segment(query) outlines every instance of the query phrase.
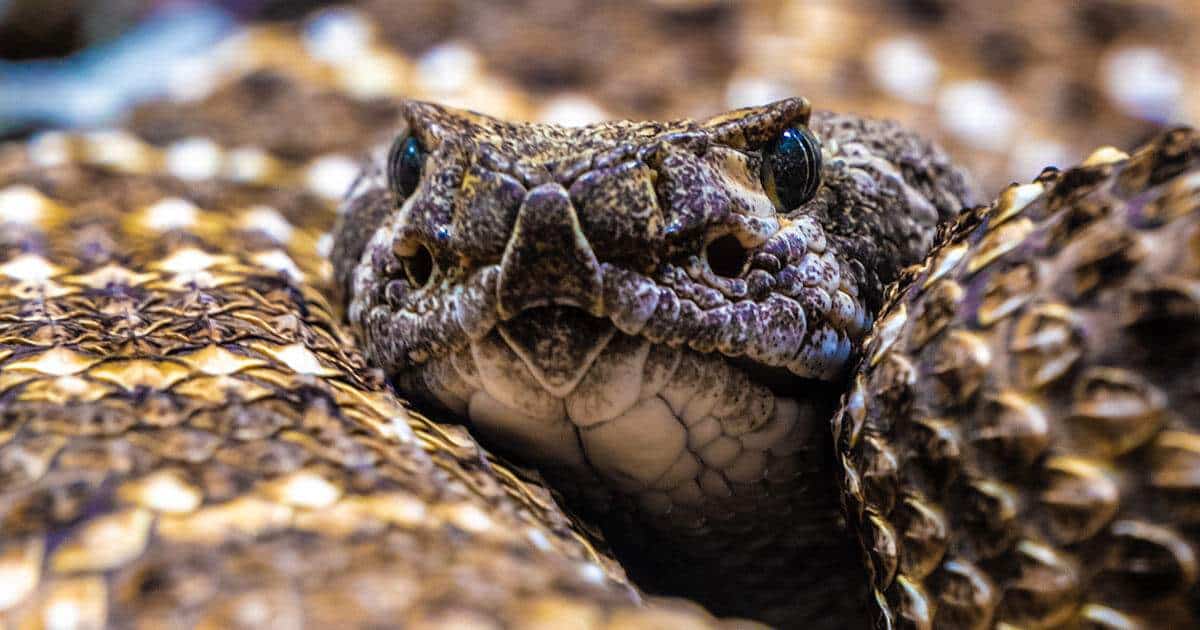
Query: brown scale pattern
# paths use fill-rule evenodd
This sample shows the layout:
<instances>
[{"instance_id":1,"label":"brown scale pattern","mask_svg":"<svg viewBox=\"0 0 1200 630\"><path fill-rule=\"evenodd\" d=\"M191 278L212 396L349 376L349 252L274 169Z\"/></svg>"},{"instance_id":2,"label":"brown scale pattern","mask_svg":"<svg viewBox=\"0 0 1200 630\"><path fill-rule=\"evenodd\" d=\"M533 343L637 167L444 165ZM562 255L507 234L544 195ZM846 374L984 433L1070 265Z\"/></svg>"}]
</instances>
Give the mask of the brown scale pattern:
<instances>
[{"instance_id":1,"label":"brown scale pattern","mask_svg":"<svg viewBox=\"0 0 1200 630\"><path fill-rule=\"evenodd\" d=\"M463 431L432 424L386 392L336 322L321 292L327 277L305 222L332 221L332 208L304 194L288 200L267 189L223 183L217 188L75 165L41 169L10 158L0 173L0 206L32 208L20 221L5 221L0 260L0 610L0 622L17 627L162 627L174 624L220 627L364 626L370 624L486 628L582 620L596 627L661 627L661 623L707 627L716 621L689 607L634 608L637 597L618 568L575 531L547 492L493 461ZM149 201L170 195L190 199L201 208L189 224L162 228ZM279 244L244 208L268 202L297 226L289 241ZM298 263L289 273L280 252Z\"/></svg>"},{"instance_id":2,"label":"brown scale pattern","mask_svg":"<svg viewBox=\"0 0 1200 630\"><path fill-rule=\"evenodd\" d=\"M1007 188L995 204L968 213L944 232L940 247L893 288L865 349L863 363L833 427L843 466L844 502L859 532L880 609L878 627L945 628L1184 628L1200 624L1200 563L1200 361L1200 132L1176 129L1129 156L1105 148L1066 173L1047 169L1035 183Z\"/></svg>"},{"instance_id":3,"label":"brown scale pattern","mask_svg":"<svg viewBox=\"0 0 1200 630\"><path fill-rule=\"evenodd\" d=\"M172 176L166 147L152 145L203 130L147 129L143 135L62 134L0 149L0 628L170 627L671 628L748 627L716 620L691 604L655 600L646 606L615 563L563 513L540 482L497 461L459 428L438 425L404 406L365 363L325 297L332 274L320 245L335 219L335 201L309 191L309 165L337 146L287 144L266 131L237 138L244 146L267 145L257 168L230 182L228 170L191 181ZM319 89L287 88L342 124L365 129L378 113L377 105ZM236 119L235 108L255 105L235 93L256 87L254 74L230 76L230 84L207 101L175 106L174 115ZM233 150L218 139L217 154L231 164Z\"/></svg>"}]
</instances>

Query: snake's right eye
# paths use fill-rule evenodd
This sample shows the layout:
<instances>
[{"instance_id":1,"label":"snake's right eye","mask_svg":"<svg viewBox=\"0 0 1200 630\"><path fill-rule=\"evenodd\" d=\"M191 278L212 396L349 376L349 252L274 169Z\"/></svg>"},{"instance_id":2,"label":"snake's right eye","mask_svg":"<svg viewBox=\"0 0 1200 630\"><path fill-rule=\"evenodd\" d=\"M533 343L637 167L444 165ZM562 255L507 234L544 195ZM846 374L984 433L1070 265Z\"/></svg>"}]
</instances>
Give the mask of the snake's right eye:
<instances>
[{"instance_id":1,"label":"snake's right eye","mask_svg":"<svg viewBox=\"0 0 1200 630\"><path fill-rule=\"evenodd\" d=\"M413 193L418 185L426 156L426 151L414 136L406 136L395 142L388 157L388 172L389 180L398 195L402 197L407 197Z\"/></svg>"}]
</instances>

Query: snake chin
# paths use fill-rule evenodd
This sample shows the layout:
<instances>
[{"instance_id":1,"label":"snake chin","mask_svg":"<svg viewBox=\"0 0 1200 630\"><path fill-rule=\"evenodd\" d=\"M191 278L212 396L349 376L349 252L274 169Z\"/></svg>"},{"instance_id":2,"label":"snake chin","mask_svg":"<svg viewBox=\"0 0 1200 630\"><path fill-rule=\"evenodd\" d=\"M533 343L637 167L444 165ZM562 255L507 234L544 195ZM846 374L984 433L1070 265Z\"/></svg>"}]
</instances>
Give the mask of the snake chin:
<instances>
[{"instance_id":1,"label":"snake chin","mask_svg":"<svg viewBox=\"0 0 1200 630\"><path fill-rule=\"evenodd\" d=\"M670 540L693 542L741 518L752 519L757 509L773 509L772 496L785 502L805 473L805 452L825 450L821 436L840 387L839 382L799 377L786 369L665 344L622 332L608 320L588 315L579 309L555 306L527 310L459 350L398 373L393 381L399 390L431 406L454 413L503 454L536 465L575 507L590 517L631 519ZM695 544L679 544L680 549L697 549Z\"/></svg>"}]
</instances>

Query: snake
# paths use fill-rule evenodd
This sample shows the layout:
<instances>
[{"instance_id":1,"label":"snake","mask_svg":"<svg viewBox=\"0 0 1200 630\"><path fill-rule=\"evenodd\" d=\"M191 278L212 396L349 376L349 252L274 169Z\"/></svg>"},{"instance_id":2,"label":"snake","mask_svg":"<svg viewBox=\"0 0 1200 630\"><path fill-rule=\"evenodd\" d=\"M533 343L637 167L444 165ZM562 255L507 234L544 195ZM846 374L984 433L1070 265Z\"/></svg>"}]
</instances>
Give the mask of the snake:
<instances>
[{"instance_id":1,"label":"snake","mask_svg":"<svg viewBox=\"0 0 1200 630\"><path fill-rule=\"evenodd\" d=\"M404 104L401 131L348 195L332 255L336 278L350 297L347 316L360 334L369 360L389 373L398 391L438 413L465 419L480 438L514 460L533 463L574 510L601 527L636 580L657 591L685 594L724 614L782 619L838 619L850 614L854 573L829 568L854 565L855 551L840 532L838 502L833 487L826 430L853 347L861 343L885 284L929 247L936 225L962 207L967 181L936 149L893 124L822 114L813 119L807 100L793 99L695 121L637 123L617 122L574 128L514 124L417 101Z\"/></svg>"},{"instance_id":2,"label":"snake","mask_svg":"<svg viewBox=\"0 0 1200 630\"><path fill-rule=\"evenodd\" d=\"M250 69L201 103L156 103L135 113L125 132L45 134L0 154L0 620L14 627L649 627L1185 627L1196 623L1197 333L1200 316L1200 135L1175 129L1130 155L1104 148L1071 170L1052 169L980 206L967 176L938 147L895 123L818 111L800 97L696 120L604 123L579 127L510 122L422 100L361 100L321 82L329 73ZM344 165L321 157L330 147L367 156L347 194L327 194L322 176ZM312 133L334 119L339 135ZM243 118L263 121L249 138Z\"/></svg>"}]
</instances>

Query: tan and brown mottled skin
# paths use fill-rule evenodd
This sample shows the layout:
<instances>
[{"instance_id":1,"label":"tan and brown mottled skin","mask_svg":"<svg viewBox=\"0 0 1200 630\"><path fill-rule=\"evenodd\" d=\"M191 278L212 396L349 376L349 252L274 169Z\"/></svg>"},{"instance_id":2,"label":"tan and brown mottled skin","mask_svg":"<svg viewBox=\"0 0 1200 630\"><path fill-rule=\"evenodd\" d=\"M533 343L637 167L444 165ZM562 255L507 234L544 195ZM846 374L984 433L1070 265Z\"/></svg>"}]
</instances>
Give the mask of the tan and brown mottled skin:
<instances>
[{"instance_id":1,"label":"tan and brown mottled skin","mask_svg":"<svg viewBox=\"0 0 1200 630\"><path fill-rule=\"evenodd\" d=\"M0 191L7 211L0 232L0 620L13 627L286 627L317 626L681 628L719 625L688 604L641 607L619 568L556 507L547 488L497 462L461 430L432 423L387 391L353 346L326 296L332 269L318 254L321 233L333 225L333 204L303 192L301 166L321 152L365 149L400 106L385 99L369 106L320 86L295 85L257 74L200 104L160 105L134 116L133 129L155 143L208 134L226 147L254 144L269 149L269 172L254 183L186 182L165 174L158 148L72 138L68 158L52 165L14 146L0 150ZM1123 163L1102 153L1088 169L1042 177L1043 190L1018 189L946 230L947 242L894 293L853 393L835 425L845 482L846 505L864 546L884 625L912 627L1187 627L1196 620L1197 305L1199 239L1196 135L1180 131ZM872 310L894 272L916 249L883 239L896 198L873 196L879 181L851 168L832 174L812 208L846 257L861 263L859 295ZM809 123L824 137L853 134L899 159L887 160L920 195L951 208L956 203L926 170L927 146L892 125L819 114ZM707 588L750 599L825 597L831 585L851 585L830 610L853 606L854 560L804 569L827 590L805 590L783 580L762 594L710 580ZM174 196L195 204L195 215L175 213L166 223L153 204ZM808 625L845 627L858 619L843 608ZM257 204L268 204L291 228L285 238Z\"/></svg>"},{"instance_id":2,"label":"tan and brown mottled skin","mask_svg":"<svg viewBox=\"0 0 1200 630\"><path fill-rule=\"evenodd\" d=\"M664 602L645 605L618 565L565 515L540 483L496 461L461 429L434 424L392 394L358 353L326 296L332 270L318 251L336 216L336 203L305 190L305 166L323 152L346 150L345 143L296 143L268 128L219 144L226 157L239 145L264 148L267 167L251 181L238 183L219 177L190 182L168 174L165 150L134 136L65 135L0 147L0 626L23 628L299 627L531 628L711 628L723 625L693 604ZM379 106L275 77L266 84L292 95L314 95L308 114L349 127L370 125ZM263 78L254 76L205 102L171 105L173 117L236 120L229 107L253 107ZM182 125L142 136L166 142L204 129Z\"/></svg>"},{"instance_id":3,"label":"tan and brown mottled skin","mask_svg":"<svg viewBox=\"0 0 1200 630\"><path fill-rule=\"evenodd\" d=\"M495 464L460 430L441 428L409 410L383 389L351 347L314 282L294 281L254 260L280 246L256 231L236 227L245 204L268 202L298 224L329 209L227 184L211 191L75 166L4 172L4 186L27 185L45 195L46 212L35 229L6 229L1 269L48 264L49 277L36 283L5 276L0 282L0 384L4 439L0 451L4 574L24 573L25 580L6 580L4 618L14 623L76 613L84 624L254 626L268 619L276 627L443 622L457 618L512 624L540 614L560 615L582 608L607 617L636 601L615 570L575 533L544 490L526 484ZM144 206L167 194L188 198L205 208L195 228L157 233L141 225ZM286 249L308 277L317 277L319 258L303 247L307 231ZM196 256L195 272L174 271Z\"/></svg>"},{"instance_id":4,"label":"tan and brown mottled skin","mask_svg":"<svg viewBox=\"0 0 1200 630\"><path fill-rule=\"evenodd\" d=\"M427 103L405 102L396 143L415 137L428 153L414 193L403 197L386 173L385 146L346 200L332 259L350 318L371 361L390 373L400 391L440 416L467 419L489 445L540 468L573 509L600 525L637 581L652 591L692 597L718 613L754 617L782 625L844 625L862 610L861 580L841 522L833 487L827 425L849 358L877 309L885 282L926 252L937 224L971 202L970 185L940 150L892 123L821 113L812 117L804 99L791 99L695 121L645 122L617 121L575 128L509 122ZM796 208L778 208L759 178L763 152L784 129L809 124L824 146L825 162L815 197ZM669 377L674 392L736 389L719 421L691 419L688 393L646 393L628 415L564 420L563 409L603 408L614 397L636 394L644 360L647 374L671 363L702 366ZM736 403L744 391L766 391L765 381L801 406L800 420L774 435ZM703 257L706 243L723 234L736 234L748 250L749 264L733 278L714 277ZM610 393L578 373L622 373L635 365L634 384ZM427 250L435 272L423 286L405 274L406 258ZM644 482L643 461L667 471L693 469L667 481ZM658 464L657 453L683 447L675 464ZM621 462L621 451L640 453L632 463ZM662 422L668 399L674 418Z\"/></svg>"},{"instance_id":5,"label":"tan and brown mottled skin","mask_svg":"<svg viewBox=\"0 0 1200 630\"><path fill-rule=\"evenodd\" d=\"M1200 510L1200 160L1200 133L1182 128L1164 134L1129 156L1107 148L1069 171L1046 170L1033 184L1009 187L994 204L977 209L950 225L930 258L893 285L834 430L842 464L844 501L862 543L877 603L879 628L1185 628L1200 624Z\"/></svg>"}]
</instances>

